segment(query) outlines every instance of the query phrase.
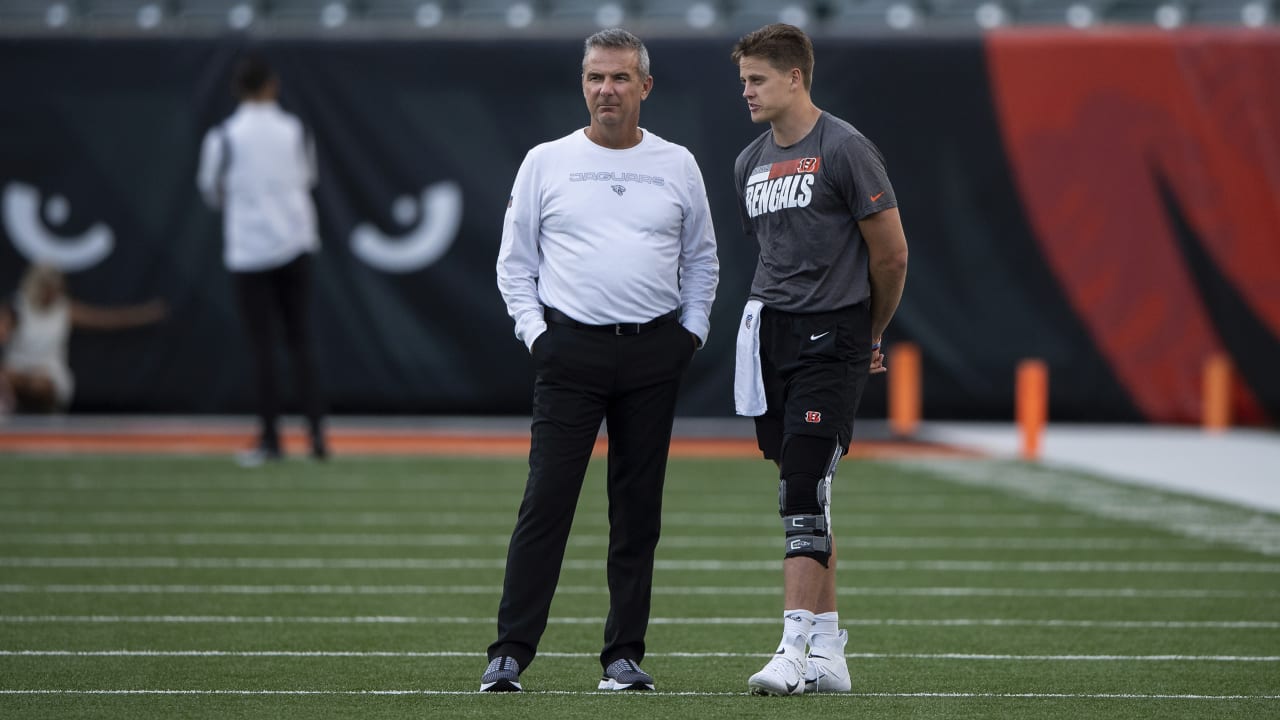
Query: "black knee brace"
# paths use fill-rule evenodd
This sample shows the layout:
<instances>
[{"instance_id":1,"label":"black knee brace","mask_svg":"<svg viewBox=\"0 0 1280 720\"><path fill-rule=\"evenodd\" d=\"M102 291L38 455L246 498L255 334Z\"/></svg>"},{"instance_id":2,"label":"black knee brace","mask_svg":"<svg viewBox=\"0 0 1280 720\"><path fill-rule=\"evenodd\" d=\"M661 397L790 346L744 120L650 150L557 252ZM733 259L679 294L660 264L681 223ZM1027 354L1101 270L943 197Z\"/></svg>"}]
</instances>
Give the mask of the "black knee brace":
<instances>
[{"instance_id":1,"label":"black knee brace","mask_svg":"<svg viewBox=\"0 0 1280 720\"><path fill-rule=\"evenodd\" d=\"M827 568L831 553L829 504L831 479L840 456L840 447L835 439L795 435L789 435L784 440L781 454L779 504L785 535L785 557L810 557Z\"/></svg>"}]
</instances>

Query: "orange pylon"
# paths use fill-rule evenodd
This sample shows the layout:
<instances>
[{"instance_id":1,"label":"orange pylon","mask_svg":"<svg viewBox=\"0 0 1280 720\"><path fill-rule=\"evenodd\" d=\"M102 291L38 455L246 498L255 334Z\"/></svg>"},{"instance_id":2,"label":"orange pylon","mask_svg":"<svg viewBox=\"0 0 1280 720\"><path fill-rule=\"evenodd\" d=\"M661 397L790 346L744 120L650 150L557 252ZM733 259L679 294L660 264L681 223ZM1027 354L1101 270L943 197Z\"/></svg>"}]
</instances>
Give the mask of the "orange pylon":
<instances>
[{"instance_id":1,"label":"orange pylon","mask_svg":"<svg viewBox=\"0 0 1280 720\"><path fill-rule=\"evenodd\" d=\"M1203 371L1202 394L1202 426L1205 431L1214 432L1224 432L1231 424L1231 360L1223 353L1214 353L1205 360Z\"/></svg>"},{"instance_id":2,"label":"orange pylon","mask_svg":"<svg viewBox=\"0 0 1280 720\"><path fill-rule=\"evenodd\" d=\"M895 436L914 436L920 422L922 401L921 388L921 356L919 348L915 343L903 342L892 345L892 370L888 373L889 379L888 396L890 429Z\"/></svg>"},{"instance_id":3,"label":"orange pylon","mask_svg":"<svg viewBox=\"0 0 1280 720\"><path fill-rule=\"evenodd\" d=\"M1048 372L1046 364L1040 359L1028 359L1018 363L1016 379L1016 416L1021 435L1021 449L1023 458L1030 461L1037 460L1041 452L1042 436L1048 417Z\"/></svg>"}]
</instances>

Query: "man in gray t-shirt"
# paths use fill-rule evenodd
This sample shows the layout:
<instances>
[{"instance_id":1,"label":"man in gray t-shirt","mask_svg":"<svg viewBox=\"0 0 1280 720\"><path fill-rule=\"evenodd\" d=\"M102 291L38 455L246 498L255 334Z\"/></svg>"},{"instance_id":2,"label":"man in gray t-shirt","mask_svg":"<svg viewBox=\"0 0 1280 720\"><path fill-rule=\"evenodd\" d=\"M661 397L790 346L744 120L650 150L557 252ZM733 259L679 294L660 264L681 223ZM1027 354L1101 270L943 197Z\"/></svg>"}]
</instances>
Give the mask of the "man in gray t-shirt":
<instances>
[{"instance_id":1,"label":"man in gray t-shirt","mask_svg":"<svg viewBox=\"0 0 1280 720\"><path fill-rule=\"evenodd\" d=\"M760 257L750 294L771 309L807 313L844 309L865 301L871 296L866 247L858 220L898 206L880 154L875 146L848 123L823 111L811 131L797 142L784 148L777 144L772 130L764 132L739 155L734 168L744 228L748 236L760 243Z\"/></svg>"},{"instance_id":2,"label":"man in gray t-shirt","mask_svg":"<svg viewBox=\"0 0 1280 720\"><path fill-rule=\"evenodd\" d=\"M741 414L755 416L757 439L764 456L777 462L780 472L779 502L785 536L783 638L770 662L747 681L752 693L772 695L849 691L852 685L843 652L848 633L840 629L836 605L836 549L831 526L831 484L838 461L848 450L857 406L868 376L885 371L879 342L899 303L906 276L907 248L894 194L878 149L851 125L815 107L810 96L814 54L808 36L793 26L775 23L743 36L733 50L752 120L771 126L737 157L734 176L745 233L759 244L759 260L740 332L734 399Z\"/></svg>"}]
</instances>

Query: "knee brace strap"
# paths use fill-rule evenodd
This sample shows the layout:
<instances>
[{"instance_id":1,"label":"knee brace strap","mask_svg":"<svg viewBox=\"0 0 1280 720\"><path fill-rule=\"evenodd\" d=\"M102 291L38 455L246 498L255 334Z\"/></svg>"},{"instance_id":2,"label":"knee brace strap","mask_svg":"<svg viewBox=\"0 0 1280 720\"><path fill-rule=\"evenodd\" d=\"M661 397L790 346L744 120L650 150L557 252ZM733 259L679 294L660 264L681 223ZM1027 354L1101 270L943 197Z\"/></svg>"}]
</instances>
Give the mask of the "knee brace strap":
<instances>
[{"instance_id":1,"label":"knee brace strap","mask_svg":"<svg viewBox=\"0 0 1280 720\"><path fill-rule=\"evenodd\" d=\"M786 557L803 556L814 557L824 564L831 551L830 539L827 530L827 523L825 515L790 515L783 518L786 548Z\"/></svg>"}]
</instances>

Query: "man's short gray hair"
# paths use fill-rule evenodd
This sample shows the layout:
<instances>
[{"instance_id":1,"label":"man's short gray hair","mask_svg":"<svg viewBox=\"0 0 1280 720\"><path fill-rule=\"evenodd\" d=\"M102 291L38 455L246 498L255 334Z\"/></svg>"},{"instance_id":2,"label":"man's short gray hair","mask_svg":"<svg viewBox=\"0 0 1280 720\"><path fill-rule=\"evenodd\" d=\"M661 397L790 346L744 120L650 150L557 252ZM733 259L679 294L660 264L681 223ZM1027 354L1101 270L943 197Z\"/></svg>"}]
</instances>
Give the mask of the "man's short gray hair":
<instances>
[{"instance_id":1,"label":"man's short gray hair","mask_svg":"<svg viewBox=\"0 0 1280 720\"><path fill-rule=\"evenodd\" d=\"M610 28L599 31L588 37L584 43L584 52L583 65L585 70L586 57L593 48L628 49L636 51L638 69L642 79L649 77L650 71L650 61L647 49L642 41L636 36L628 31L621 28Z\"/></svg>"}]
</instances>

